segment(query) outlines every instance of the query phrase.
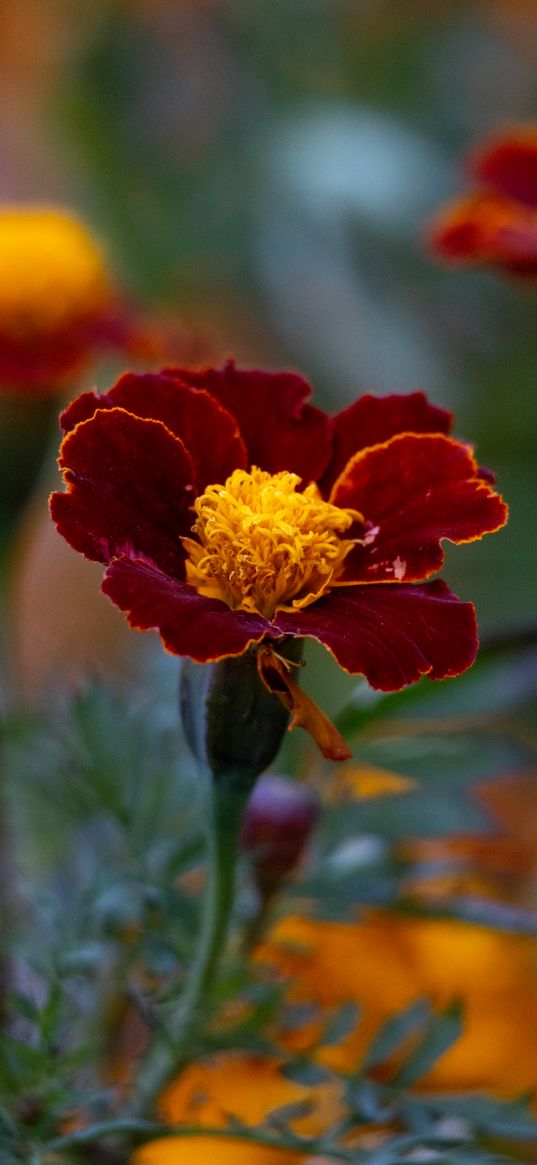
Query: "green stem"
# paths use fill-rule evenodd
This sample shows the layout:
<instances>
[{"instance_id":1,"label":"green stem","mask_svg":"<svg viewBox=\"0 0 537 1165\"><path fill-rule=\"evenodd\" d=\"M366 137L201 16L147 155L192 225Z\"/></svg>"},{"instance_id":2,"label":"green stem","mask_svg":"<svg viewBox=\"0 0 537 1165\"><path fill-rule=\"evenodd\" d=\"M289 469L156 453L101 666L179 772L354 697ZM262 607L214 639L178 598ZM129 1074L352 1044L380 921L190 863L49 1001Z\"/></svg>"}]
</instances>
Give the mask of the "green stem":
<instances>
[{"instance_id":1,"label":"green stem","mask_svg":"<svg viewBox=\"0 0 537 1165\"><path fill-rule=\"evenodd\" d=\"M240 947L241 954L244 959L248 959L259 944L263 938L271 916L271 909L273 901L273 894L264 897L260 897L257 908L245 925L242 939Z\"/></svg>"},{"instance_id":2,"label":"green stem","mask_svg":"<svg viewBox=\"0 0 537 1165\"><path fill-rule=\"evenodd\" d=\"M199 1137L205 1139L230 1139L248 1144L295 1152L303 1159L304 1154L328 1154L333 1158L348 1162L354 1159L352 1148L347 1148L313 1137L309 1138L296 1136L290 1130L273 1132L268 1128L255 1127L205 1126L184 1124L177 1127L161 1125L157 1122L125 1119L101 1123L65 1134L48 1143L45 1147L46 1154L63 1152L93 1144L102 1139L119 1137L127 1140L129 1149L157 1138L184 1138Z\"/></svg>"},{"instance_id":3,"label":"green stem","mask_svg":"<svg viewBox=\"0 0 537 1165\"><path fill-rule=\"evenodd\" d=\"M10 1022L8 998L11 990L14 986L13 940L20 908L17 909L16 871L13 850L9 800L3 767L3 741L0 745L0 964L0 1035L9 1030Z\"/></svg>"},{"instance_id":4,"label":"green stem","mask_svg":"<svg viewBox=\"0 0 537 1165\"><path fill-rule=\"evenodd\" d=\"M137 1104L142 1112L151 1112L155 1101L171 1079L189 1063L195 1051L200 1029L203 1024L226 938L234 899L235 863L239 831L245 804L250 791L233 773L227 774L220 773L216 781L211 780L211 794L207 808L207 881L202 922L198 946L177 1011L166 1026L167 1042L158 1041L150 1050L139 1072L137 1084Z\"/></svg>"}]
</instances>

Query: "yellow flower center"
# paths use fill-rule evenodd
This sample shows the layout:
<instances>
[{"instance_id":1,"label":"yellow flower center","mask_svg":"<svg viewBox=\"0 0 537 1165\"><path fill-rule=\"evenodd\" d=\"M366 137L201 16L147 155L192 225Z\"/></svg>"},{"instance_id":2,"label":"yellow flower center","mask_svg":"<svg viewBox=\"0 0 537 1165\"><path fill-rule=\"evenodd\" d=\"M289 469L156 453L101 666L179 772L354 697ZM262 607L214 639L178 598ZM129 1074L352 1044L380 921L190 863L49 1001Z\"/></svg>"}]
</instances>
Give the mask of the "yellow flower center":
<instances>
[{"instance_id":1,"label":"yellow flower center","mask_svg":"<svg viewBox=\"0 0 537 1165\"><path fill-rule=\"evenodd\" d=\"M343 561L355 542L341 537L359 515L356 511L341 509L323 501L315 484L308 485L303 492L296 492L301 479L297 475L284 471L272 475L253 466L250 472L236 469L223 484L210 485L193 505L197 516L191 531L199 540L183 539L187 552L186 579L200 594L224 600L231 608L256 612L271 620L277 610L304 607L316 600L339 576Z\"/></svg>"},{"instance_id":2,"label":"yellow flower center","mask_svg":"<svg viewBox=\"0 0 537 1165\"><path fill-rule=\"evenodd\" d=\"M110 296L103 257L98 246L84 226L75 218L55 208L10 206L0 210L0 329L19 340L31 335L51 333L80 320L100 314Z\"/></svg>"}]
</instances>

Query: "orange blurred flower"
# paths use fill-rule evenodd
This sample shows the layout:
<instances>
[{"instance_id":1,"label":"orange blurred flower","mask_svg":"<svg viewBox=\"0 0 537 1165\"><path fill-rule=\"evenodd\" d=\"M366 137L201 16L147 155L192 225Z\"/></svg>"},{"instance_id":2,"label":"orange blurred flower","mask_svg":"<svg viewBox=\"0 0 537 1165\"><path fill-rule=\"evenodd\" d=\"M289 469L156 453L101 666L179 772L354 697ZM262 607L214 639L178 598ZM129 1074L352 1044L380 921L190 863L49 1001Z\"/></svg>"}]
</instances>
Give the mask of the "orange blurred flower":
<instances>
[{"instance_id":1,"label":"orange blurred flower","mask_svg":"<svg viewBox=\"0 0 537 1165\"><path fill-rule=\"evenodd\" d=\"M326 793L327 799L338 804L343 804L352 800L374 799L387 796L402 795L414 790L417 784L415 780L392 771L373 765L354 761L344 765L334 773Z\"/></svg>"},{"instance_id":2,"label":"orange blurred flower","mask_svg":"<svg viewBox=\"0 0 537 1165\"><path fill-rule=\"evenodd\" d=\"M176 1137L170 1136L152 1141L137 1151L131 1159L131 1165L207 1165L208 1160L213 1165L301 1165L305 1158L293 1152L249 1143L234 1138L194 1136Z\"/></svg>"},{"instance_id":3,"label":"orange blurred flower","mask_svg":"<svg viewBox=\"0 0 537 1165\"><path fill-rule=\"evenodd\" d=\"M409 918L386 912L370 912L360 924L345 924L292 917L278 924L259 956L277 966L292 982L288 994L291 1002L314 1002L321 1010L353 1001L361 1008L357 1027L341 1044L319 1050L321 1061L344 1072L356 1069L381 1024L417 998L427 997L437 1009L458 998L464 1003L464 1030L459 1040L439 1060L423 1081L423 1086L440 1090L488 1089L508 1097L537 1086L537 1051L533 1034L537 1018L536 946L532 940L523 936L493 932L481 927L454 921ZM307 1045L322 1028L322 1024L284 1037L287 1043Z\"/></svg>"},{"instance_id":4,"label":"orange blurred flower","mask_svg":"<svg viewBox=\"0 0 537 1165\"><path fill-rule=\"evenodd\" d=\"M487 263L513 274L529 277L537 275L537 124L514 128L490 139L470 157L466 168L478 190L447 205L430 224L427 234L430 247L442 260L463 265Z\"/></svg>"},{"instance_id":5,"label":"orange blurred flower","mask_svg":"<svg viewBox=\"0 0 537 1165\"><path fill-rule=\"evenodd\" d=\"M534 905L535 889L537 818L537 790L535 769L530 768L504 774L474 786L473 799L487 811L490 831L483 835L467 834L436 838L420 838L404 840L397 846L397 854L403 861L436 867L425 878L422 871L404 882L407 893L430 899L451 895L475 895L515 904Z\"/></svg>"},{"instance_id":6,"label":"orange blurred flower","mask_svg":"<svg viewBox=\"0 0 537 1165\"><path fill-rule=\"evenodd\" d=\"M306 1102L310 1105L309 1111L290 1122L297 1133L314 1137L341 1115L339 1087L334 1083L323 1083L313 1087L291 1080L282 1073L283 1063L277 1059L239 1052L218 1053L211 1059L190 1065L169 1087L160 1100L161 1114L168 1124L188 1123L204 1126L224 1126L232 1115L245 1124L254 1126L262 1122L270 1112L285 1106Z\"/></svg>"},{"instance_id":7,"label":"orange blurred flower","mask_svg":"<svg viewBox=\"0 0 537 1165\"><path fill-rule=\"evenodd\" d=\"M161 1116L171 1125L185 1124L206 1127L225 1127L232 1116L249 1126L260 1125L273 1110L303 1102L310 1106L308 1111L289 1122L297 1133L307 1136L315 1136L334 1123L343 1112L339 1087L330 1082L314 1086L300 1084L282 1075L282 1064L278 1059L238 1053L221 1053L206 1061L190 1065L166 1091L160 1101ZM132 1165L173 1165L182 1161L203 1165L209 1158L222 1165L298 1165L305 1157L294 1152L244 1142L233 1136L231 1131L229 1137L178 1137L160 1138L141 1148L132 1159Z\"/></svg>"}]
</instances>

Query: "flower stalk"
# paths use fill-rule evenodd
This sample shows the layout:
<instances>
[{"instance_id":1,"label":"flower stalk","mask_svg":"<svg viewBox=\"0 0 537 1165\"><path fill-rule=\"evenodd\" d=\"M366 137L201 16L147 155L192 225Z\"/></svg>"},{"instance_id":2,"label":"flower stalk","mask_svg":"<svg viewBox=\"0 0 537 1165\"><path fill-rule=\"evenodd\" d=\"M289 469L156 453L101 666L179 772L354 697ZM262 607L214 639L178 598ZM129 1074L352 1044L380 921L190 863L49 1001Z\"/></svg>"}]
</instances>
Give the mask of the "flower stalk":
<instances>
[{"instance_id":1,"label":"flower stalk","mask_svg":"<svg viewBox=\"0 0 537 1165\"><path fill-rule=\"evenodd\" d=\"M242 794L235 773L230 772L227 779L208 783L205 809L207 828L207 879L198 945L177 1010L166 1022L168 1041L155 1044L142 1064L137 1081L137 1091L142 1112L151 1112L155 1101L173 1076L177 1075L192 1059L208 1009L221 954L224 948L234 901L235 863L239 833L247 795L246 789Z\"/></svg>"},{"instance_id":2,"label":"flower stalk","mask_svg":"<svg viewBox=\"0 0 537 1165\"><path fill-rule=\"evenodd\" d=\"M13 873L9 840L9 829L7 819L5 789L0 786L0 1031L4 1031L8 1023L7 997L11 983L11 941L12 917L13 913L11 900L13 880Z\"/></svg>"},{"instance_id":3,"label":"flower stalk","mask_svg":"<svg viewBox=\"0 0 537 1165\"><path fill-rule=\"evenodd\" d=\"M244 812L255 781L276 755L289 719L288 711L267 689L259 677L255 649L237 658L226 659L204 667L186 660L182 668L180 699L182 718L187 740L200 765L205 787L204 815L207 843L207 880L198 946L176 1012L165 1022L168 1038L164 1045L160 1040L151 1048L138 1076L138 1092L142 1113L151 1112L155 1101L168 1082L188 1064L196 1050L201 1029L208 1011L221 955L225 946L234 901L235 867ZM301 642L292 638L287 645L289 658L297 660L301 651Z\"/></svg>"}]
</instances>

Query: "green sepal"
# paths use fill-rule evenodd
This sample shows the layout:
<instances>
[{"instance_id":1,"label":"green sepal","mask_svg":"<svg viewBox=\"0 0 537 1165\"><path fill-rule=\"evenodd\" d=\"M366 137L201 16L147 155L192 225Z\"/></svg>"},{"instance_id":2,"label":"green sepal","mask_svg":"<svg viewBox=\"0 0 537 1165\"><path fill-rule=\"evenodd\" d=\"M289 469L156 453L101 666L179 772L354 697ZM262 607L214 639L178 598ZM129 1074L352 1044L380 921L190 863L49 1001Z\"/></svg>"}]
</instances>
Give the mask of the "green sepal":
<instances>
[{"instance_id":1,"label":"green sepal","mask_svg":"<svg viewBox=\"0 0 537 1165\"><path fill-rule=\"evenodd\" d=\"M254 646L241 655L206 664L197 664L188 659L183 662L180 691L181 714L186 738L195 756L210 769L216 779L232 771L239 783L250 783L273 762L289 722L289 714L278 699L266 689L258 674L256 650ZM301 662L302 640L289 637L277 642L278 653L295 663Z\"/></svg>"}]
</instances>

